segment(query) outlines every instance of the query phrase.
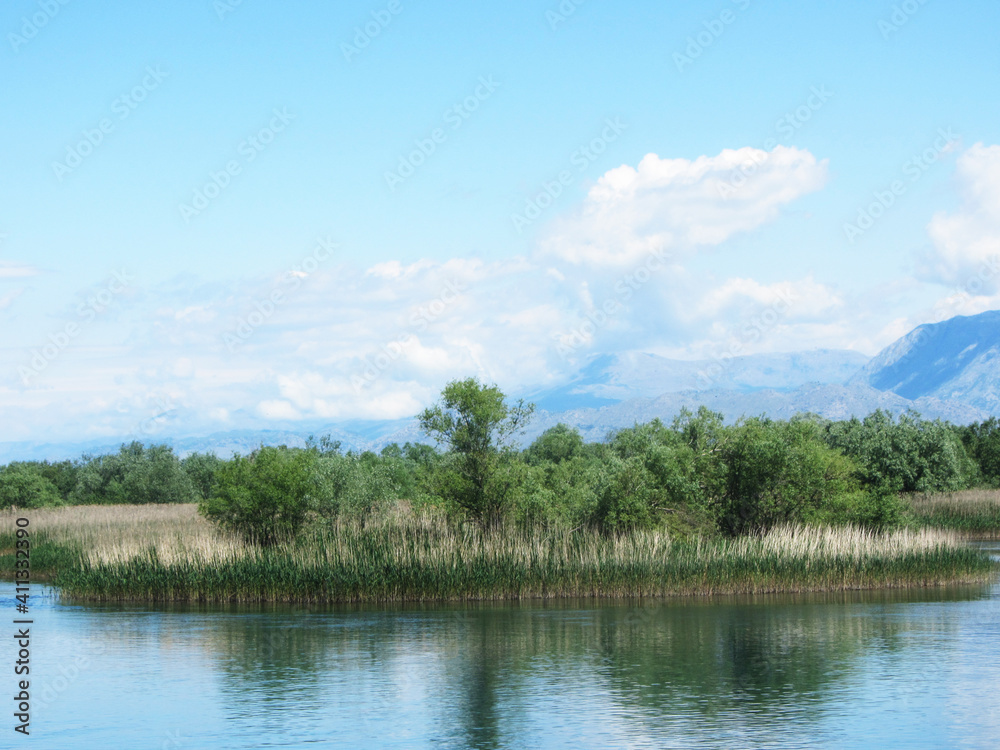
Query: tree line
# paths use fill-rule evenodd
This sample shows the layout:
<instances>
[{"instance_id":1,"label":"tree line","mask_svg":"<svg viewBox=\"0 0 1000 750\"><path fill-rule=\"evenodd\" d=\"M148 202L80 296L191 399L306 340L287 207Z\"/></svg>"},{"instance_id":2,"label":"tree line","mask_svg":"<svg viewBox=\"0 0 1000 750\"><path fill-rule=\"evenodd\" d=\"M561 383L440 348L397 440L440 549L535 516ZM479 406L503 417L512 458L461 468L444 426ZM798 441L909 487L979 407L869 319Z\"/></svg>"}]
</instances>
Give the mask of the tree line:
<instances>
[{"instance_id":1,"label":"tree line","mask_svg":"<svg viewBox=\"0 0 1000 750\"><path fill-rule=\"evenodd\" d=\"M562 423L547 430L525 449L516 440L532 416L532 404L510 403L499 389L472 378L449 383L437 404L418 415L422 431L436 441L437 447L421 443L391 444L379 451L343 451L341 444L324 437L309 439L305 448L265 447L227 459L199 452L180 459L169 446L129 443L114 454L57 462L19 461L0 468L0 505L33 508L71 504L158 503L199 503L203 515L264 545L292 537L305 523L348 515L363 517L403 504L415 509L432 508L456 520L491 526L507 523L554 528L596 527L608 531L661 527L678 534L700 533L747 534L790 522L896 527L905 521L904 493L944 492L979 487L1000 487L1000 421L995 418L962 427L910 413L896 417L884 411L837 422L806 413L785 421L752 416L726 426L722 415L704 408L683 411L667 424L659 419L612 432L603 443L586 443L577 430Z\"/></svg>"}]
</instances>

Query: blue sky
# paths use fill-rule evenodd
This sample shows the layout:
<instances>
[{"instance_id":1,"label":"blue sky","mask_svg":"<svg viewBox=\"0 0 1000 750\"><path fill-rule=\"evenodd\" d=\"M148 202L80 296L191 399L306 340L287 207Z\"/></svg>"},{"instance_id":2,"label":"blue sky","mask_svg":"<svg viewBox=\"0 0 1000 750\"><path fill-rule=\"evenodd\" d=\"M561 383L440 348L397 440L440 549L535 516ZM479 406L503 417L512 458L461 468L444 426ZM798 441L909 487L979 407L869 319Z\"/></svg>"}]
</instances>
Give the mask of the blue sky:
<instances>
[{"instance_id":1,"label":"blue sky","mask_svg":"<svg viewBox=\"0 0 1000 750\"><path fill-rule=\"evenodd\" d=\"M398 2L286 3L186 0L164 5L68 0L10 0L0 11L0 144L0 419L10 440L120 436L141 429L198 432L305 421L408 416L432 400L447 380L473 373L513 391L560 381L590 354L637 350L682 358L815 348L851 348L871 355L920 322L999 307L1000 193L999 5L968 1L802 3L747 0L690 3L510 2L493 6ZM858 212L879 213L862 228Z\"/></svg>"}]
</instances>

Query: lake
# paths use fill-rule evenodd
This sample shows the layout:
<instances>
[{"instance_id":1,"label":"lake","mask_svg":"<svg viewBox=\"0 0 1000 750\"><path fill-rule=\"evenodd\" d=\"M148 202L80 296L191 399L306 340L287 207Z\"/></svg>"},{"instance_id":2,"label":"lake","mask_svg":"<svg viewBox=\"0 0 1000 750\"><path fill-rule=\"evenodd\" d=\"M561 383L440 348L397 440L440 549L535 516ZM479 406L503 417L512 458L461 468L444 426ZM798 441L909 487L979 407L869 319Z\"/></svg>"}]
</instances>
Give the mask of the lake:
<instances>
[{"instance_id":1,"label":"lake","mask_svg":"<svg viewBox=\"0 0 1000 750\"><path fill-rule=\"evenodd\" d=\"M994 748L1000 745L1000 584L982 586L832 594L680 599L634 602L577 600L498 604L406 605L375 607L77 605L60 602L53 590L34 586L31 601L31 738L13 732L13 637L4 638L4 690L8 703L0 747L71 749L338 748ZM13 621L13 583L0 584L6 623Z\"/></svg>"}]
</instances>

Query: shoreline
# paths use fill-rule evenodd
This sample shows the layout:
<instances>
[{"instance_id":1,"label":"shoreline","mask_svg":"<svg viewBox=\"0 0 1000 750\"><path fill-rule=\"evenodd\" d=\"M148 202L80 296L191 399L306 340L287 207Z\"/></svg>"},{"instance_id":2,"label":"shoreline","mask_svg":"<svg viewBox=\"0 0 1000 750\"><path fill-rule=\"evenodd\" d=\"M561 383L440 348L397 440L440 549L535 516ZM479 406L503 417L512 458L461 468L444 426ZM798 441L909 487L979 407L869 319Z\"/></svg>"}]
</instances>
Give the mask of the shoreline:
<instances>
[{"instance_id":1,"label":"shoreline","mask_svg":"<svg viewBox=\"0 0 1000 750\"><path fill-rule=\"evenodd\" d=\"M676 535L660 528L607 534L593 529L551 529L511 526L486 529L475 525L450 523L443 516L400 512L364 519L337 519L317 525L293 541L269 546L254 545L235 535L222 532L197 514L195 506L78 507L31 514L31 580L55 586L69 600L99 602L285 603L444 602L584 598L617 599L904 589L987 583L1000 572L1000 565L967 534L933 529L877 531L851 526L779 526L765 533L735 537ZM0 567L6 580L13 580L15 546L11 535L0 535Z\"/></svg>"},{"instance_id":2,"label":"shoreline","mask_svg":"<svg viewBox=\"0 0 1000 750\"><path fill-rule=\"evenodd\" d=\"M655 601L700 600L715 597L783 595L857 592L928 590L958 586L990 585L992 575L982 576L977 575L910 583L873 583L869 585L851 584L829 587L795 586L787 588L769 588L674 591L651 593L562 592L555 594L536 594L487 597L475 595L450 598L299 598L246 599L232 598L117 598L94 594L64 594L58 584L50 583L55 588L60 589L59 595L69 603L112 604L116 603L127 604L252 605L317 605L322 606L352 604L442 604L475 603L532 602L571 600L617 602L640 600Z\"/></svg>"},{"instance_id":3,"label":"shoreline","mask_svg":"<svg viewBox=\"0 0 1000 750\"><path fill-rule=\"evenodd\" d=\"M739 596L812 594L854 592L927 590L959 586L989 585L995 579L1000 581L1000 562L992 562L992 566L976 571L964 571L954 575L931 575L923 579L897 580L844 581L840 583L817 584L789 581L783 584L744 582L734 582L729 585L711 585L679 587L674 588L630 590L627 583L619 590L592 589L588 590L528 591L485 594L472 592L445 597L421 595L388 596L368 595L331 597L314 595L294 596L279 595L266 598L198 594L166 597L155 594L143 596L133 594L113 595L106 590L73 591L71 583L62 580L60 572L46 572L34 575L32 581L57 589L59 598L71 603L98 603L223 605L304 604L312 605L422 603L429 604L552 601L577 599L606 601L645 600L659 601ZM6 570L0 573L0 582L15 583L14 577Z\"/></svg>"}]
</instances>

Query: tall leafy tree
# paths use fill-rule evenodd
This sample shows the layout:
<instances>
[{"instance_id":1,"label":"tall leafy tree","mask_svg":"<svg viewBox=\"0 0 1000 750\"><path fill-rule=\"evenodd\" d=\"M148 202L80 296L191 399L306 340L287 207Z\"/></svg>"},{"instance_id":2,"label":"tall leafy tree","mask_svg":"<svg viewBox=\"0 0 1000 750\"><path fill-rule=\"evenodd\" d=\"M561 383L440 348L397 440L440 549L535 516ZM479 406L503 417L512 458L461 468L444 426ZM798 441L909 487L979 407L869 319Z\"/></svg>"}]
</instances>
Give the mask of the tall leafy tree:
<instances>
[{"instance_id":1,"label":"tall leafy tree","mask_svg":"<svg viewBox=\"0 0 1000 750\"><path fill-rule=\"evenodd\" d=\"M443 483L443 492L473 518L485 524L496 524L507 509L507 502L512 493L517 474L510 465L517 459L513 440L523 430L535 407L520 400L511 406L506 403L505 396L497 386L481 384L475 377L451 382L443 389L440 401L419 415L420 428L440 444L446 444L452 452L453 470Z\"/></svg>"}]
</instances>

